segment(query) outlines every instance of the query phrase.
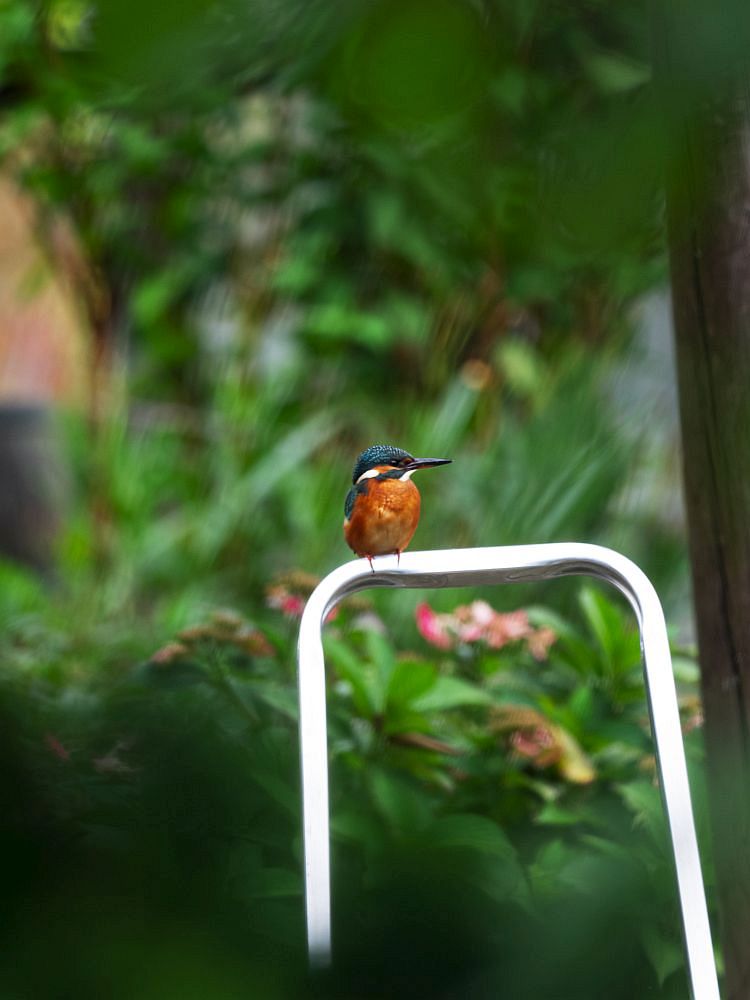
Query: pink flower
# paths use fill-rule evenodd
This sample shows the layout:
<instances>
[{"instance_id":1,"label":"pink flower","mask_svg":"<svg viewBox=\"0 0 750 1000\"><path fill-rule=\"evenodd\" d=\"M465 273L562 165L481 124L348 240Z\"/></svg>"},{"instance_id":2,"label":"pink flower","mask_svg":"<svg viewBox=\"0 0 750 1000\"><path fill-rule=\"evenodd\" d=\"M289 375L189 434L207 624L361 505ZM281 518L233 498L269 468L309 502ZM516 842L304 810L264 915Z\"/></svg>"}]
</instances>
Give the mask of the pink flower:
<instances>
[{"instance_id":1,"label":"pink flower","mask_svg":"<svg viewBox=\"0 0 750 1000\"><path fill-rule=\"evenodd\" d=\"M532 728L518 729L511 733L509 741L512 749L517 755L531 761L539 767L544 768L556 762L559 757L559 749L551 731L545 725L539 725Z\"/></svg>"},{"instance_id":2,"label":"pink flower","mask_svg":"<svg viewBox=\"0 0 750 1000\"><path fill-rule=\"evenodd\" d=\"M539 661L546 660L549 649L556 640L556 634L550 627L542 627L532 632L529 636L527 640L528 649L534 658Z\"/></svg>"},{"instance_id":3,"label":"pink flower","mask_svg":"<svg viewBox=\"0 0 750 1000\"><path fill-rule=\"evenodd\" d=\"M299 619L302 615L307 602L306 597L289 591L282 583L268 588L266 598L266 603L268 607L278 610L287 617L293 619ZM325 619L326 623L333 621L340 611L337 606L329 612Z\"/></svg>"},{"instance_id":4,"label":"pink flower","mask_svg":"<svg viewBox=\"0 0 750 1000\"><path fill-rule=\"evenodd\" d=\"M282 599L280 608L285 615L289 617L301 617L305 606L305 602L299 595L287 595Z\"/></svg>"},{"instance_id":5,"label":"pink flower","mask_svg":"<svg viewBox=\"0 0 750 1000\"><path fill-rule=\"evenodd\" d=\"M549 648L557 637L550 628L535 628L530 622L526 611L521 610L505 613L498 612L485 601L477 600L470 604L458 606L452 613L437 613L426 603L421 603L416 610L416 624L423 637L434 646L443 649L450 649L458 642L470 644L482 641L492 649L498 650L511 643L525 641L529 651L535 659L541 660L546 658Z\"/></svg>"},{"instance_id":6,"label":"pink flower","mask_svg":"<svg viewBox=\"0 0 750 1000\"><path fill-rule=\"evenodd\" d=\"M303 597L298 594L293 593L282 584L273 586L268 589L266 602L269 607L281 611L286 617L295 618L299 618L303 613L306 601Z\"/></svg>"},{"instance_id":7,"label":"pink flower","mask_svg":"<svg viewBox=\"0 0 750 1000\"><path fill-rule=\"evenodd\" d=\"M416 609L416 624L421 635L431 644L441 649L451 649L453 642L444 621L447 616L437 614L426 602L421 602Z\"/></svg>"},{"instance_id":8,"label":"pink flower","mask_svg":"<svg viewBox=\"0 0 750 1000\"><path fill-rule=\"evenodd\" d=\"M56 737L50 733L45 734L45 742L47 746L56 757L63 761L68 761L70 757L70 753Z\"/></svg>"},{"instance_id":9,"label":"pink flower","mask_svg":"<svg viewBox=\"0 0 750 1000\"><path fill-rule=\"evenodd\" d=\"M533 631L525 611L519 610L514 612L504 613L496 613L487 628L485 638L489 646L494 649L499 649L511 642L529 638Z\"/></svg>"},{"instance_id":10,"label":"pink flower","mask_svg":"<svg viewBox=\"0 0 750 1000\"><path fill-rule=\"evenodd\" d=\"M483 638L485 631L491 623L495 612L487 602L478 600L469 605L463 605L455 609L454 615L458 625L457 633L460 640L468 643L475 642Z\"/></svg>"}]
</instances>

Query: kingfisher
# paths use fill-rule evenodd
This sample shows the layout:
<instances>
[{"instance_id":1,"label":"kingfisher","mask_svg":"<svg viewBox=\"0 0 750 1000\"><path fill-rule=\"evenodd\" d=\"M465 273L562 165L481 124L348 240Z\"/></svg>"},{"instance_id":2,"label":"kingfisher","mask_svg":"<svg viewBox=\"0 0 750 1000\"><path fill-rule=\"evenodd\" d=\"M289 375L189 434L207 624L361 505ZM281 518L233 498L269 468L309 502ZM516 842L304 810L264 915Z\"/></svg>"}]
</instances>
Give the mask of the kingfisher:
<instances>
[{"instance_id":1,"label":"kingfisher","mask_svg":"<svg viewBox=\"0 0 750 1000\"><path fill-rule=\"evenodd\" d=\"M389 445L373 445L359 455L354 466L351 487L345 501L344 537L348 545L358 556L367 558L374 573L373 556L396 553L398 559L413 537L419 520L421 500L419 491L411 479L414 471L449 464L452 459L430 458L416 458L403 449Z\"/></svg>"}]
</instances>

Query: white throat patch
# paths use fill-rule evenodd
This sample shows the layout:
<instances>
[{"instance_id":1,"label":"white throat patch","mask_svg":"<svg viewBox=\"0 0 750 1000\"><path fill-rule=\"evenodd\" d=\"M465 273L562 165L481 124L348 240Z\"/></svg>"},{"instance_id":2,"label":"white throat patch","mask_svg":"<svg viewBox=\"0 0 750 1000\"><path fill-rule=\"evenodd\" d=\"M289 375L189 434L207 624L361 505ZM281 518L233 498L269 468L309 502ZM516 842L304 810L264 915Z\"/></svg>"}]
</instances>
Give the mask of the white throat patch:
<instances>
[{"instance_id":1,"label":"white throat patch","mask_svg":"<svg viewBox=\"0 0 750 1000\"><path fill-rule=\"evenodd\" d=\"M381 470L377 468L373 468L364 472L358 479L355 485L359 485L363 481L371 478L375 478L381 474ZM396 478L400 481L409 481L415 470L411 469L406 471Z\"/></svg>"},{"instance_id":2,"label":"white throat patch","mask_svg":"<svg viewBox=\"0 0 750 1000\"><path fill-rule=\"evenodd\" d=\"M380 472L377 468L373 468L364 472L357 480L355 485L357 485L363 481L367 479L374 478L378 476Z\"/></svg>"}]
</instances>

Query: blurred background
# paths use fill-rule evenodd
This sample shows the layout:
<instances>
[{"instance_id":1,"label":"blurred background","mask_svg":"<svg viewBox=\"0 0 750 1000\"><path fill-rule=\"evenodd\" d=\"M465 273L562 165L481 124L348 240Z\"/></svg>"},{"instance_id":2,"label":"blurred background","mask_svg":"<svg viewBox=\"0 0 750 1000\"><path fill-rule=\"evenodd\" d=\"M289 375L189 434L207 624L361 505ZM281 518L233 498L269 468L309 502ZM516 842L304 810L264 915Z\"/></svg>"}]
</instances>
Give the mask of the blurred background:
<instances>
[{"instance_id":1,"label":"blurred background","mask_svg":"<svg viewBox=\"0 0 750 1000\"><path fill-rule=\"evenodd\" d=\"M294 650L297 617L314 581L350 556L340 530L355 455L375 441L454 459L452 467L423 475L418 548L575 540L605 543L634 558L656 584L669 618L691 761L700 769L700 715L682 508L662 189L668 137L650 66L650 17L642 1L564 3L509 0L186 0L6 0L0 7L0 635L6 810L3 856L11 885L6 941L16 958L0 980L4 996L340 996L685 997L679 926L651 754L634 623L616 596L578 581L479 593L375 594L342 610L329 629L340 960L327 981L305 979L296 765Z\"/></svg>"}]
</instances>

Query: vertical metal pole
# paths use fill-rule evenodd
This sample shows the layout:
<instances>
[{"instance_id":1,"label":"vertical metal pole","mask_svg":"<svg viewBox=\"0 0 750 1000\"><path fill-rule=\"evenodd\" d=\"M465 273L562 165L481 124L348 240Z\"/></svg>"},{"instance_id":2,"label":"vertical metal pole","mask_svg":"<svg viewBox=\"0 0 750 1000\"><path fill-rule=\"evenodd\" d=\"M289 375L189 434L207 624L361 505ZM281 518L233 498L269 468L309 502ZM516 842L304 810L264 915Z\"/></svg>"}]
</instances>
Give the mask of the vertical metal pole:
<instances>
[{"instance_id":1,"label":"vertical metal pole","mask_svg":"<svg viewBox=\"0 0 750 1000\"><path fill-rule=\"evenodd\" d=\"M322 627L327 614L342 598L369 587L442 588L549 579L567 575L591 575L612 583L627 597L636 614L640 630L645 681L661 787L675 864L689 975L694 1000L720 1000L707 908L693 817L676 692L664 616L654 588L640 569L627 558L609 549L581 543L551 544L406 553L398 565L395 557L378 558L374 574L364 560L351 561L329 574L311 595L301 621L298 646L301 762L308 946L312 966L325 966L331 962L330 877L327 731Z\"/></svg>"},{"instance_id":2,"label":"vertical metal pole","mask_svg":"<svg viewBox=\"0 0 750 1000\"><path fill-rule=\"evenodd\" d=\"M306 919L309 961L312 967L327 967L331 960L330 874L330 853L327 732L325 669L321 630L327 613L324 580L308 601L301 623L298 644L299 723L303 812L303 831Z\"/></svg>"}]
</instances>

